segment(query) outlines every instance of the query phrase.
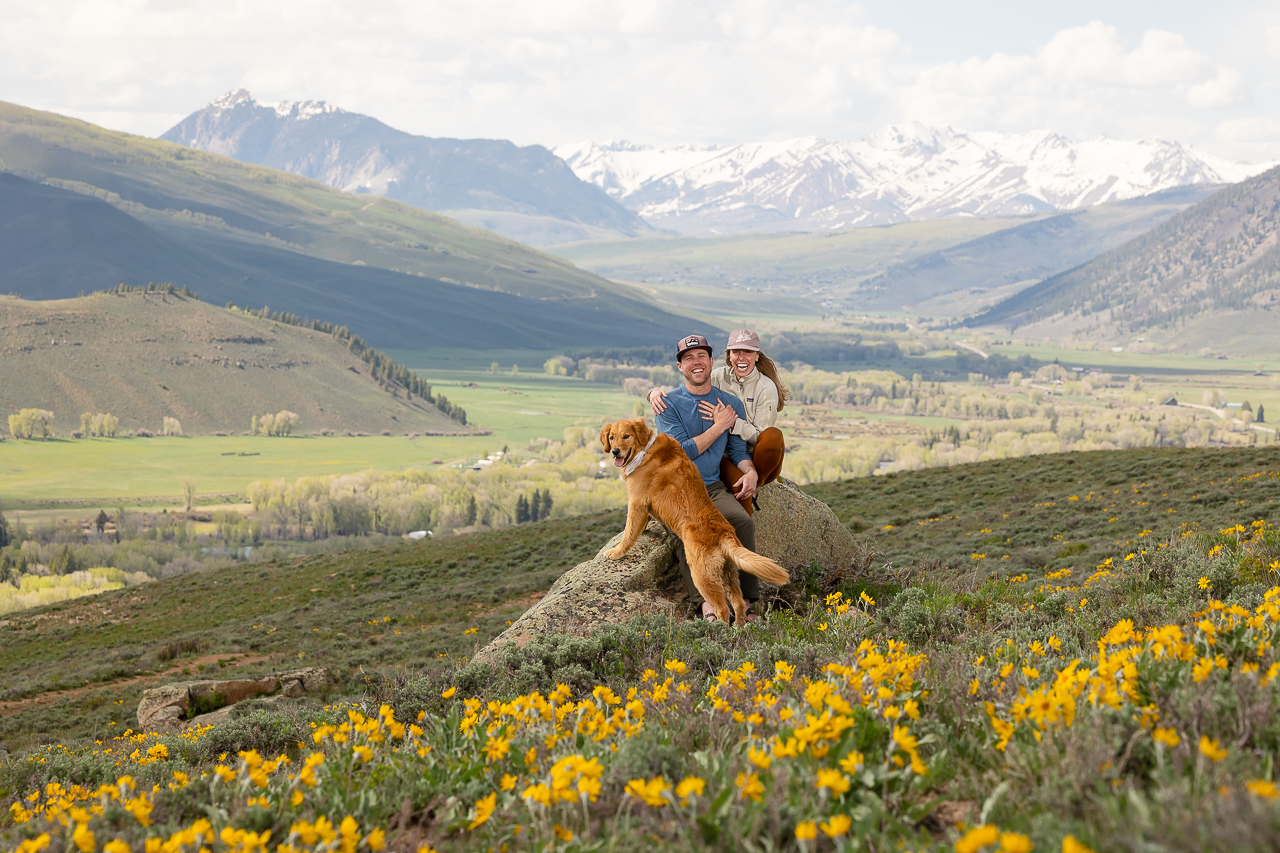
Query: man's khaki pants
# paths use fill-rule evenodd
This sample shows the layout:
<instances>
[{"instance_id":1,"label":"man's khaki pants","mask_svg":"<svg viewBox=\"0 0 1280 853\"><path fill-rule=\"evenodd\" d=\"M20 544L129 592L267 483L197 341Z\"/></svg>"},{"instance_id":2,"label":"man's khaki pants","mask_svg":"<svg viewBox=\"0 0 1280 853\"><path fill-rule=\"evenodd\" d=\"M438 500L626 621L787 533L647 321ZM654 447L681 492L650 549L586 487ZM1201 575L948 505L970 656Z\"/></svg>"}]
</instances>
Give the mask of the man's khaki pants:
<instances>
[{"instance_id":1,"label":"man's khaki pants","mask_svg":"<svg viewBox=\"0 0 1280 853\"><path fill-rule=\"evenodd\" d=\"M755 551L755 532L753 520L723 482L718 481L707 487L713 502L725 518L730 522L743 546L750 550ZM686 557L683 543L678 541L676 547L678 563L686 591L691 601L699 605L704 601L703 596L697 589L692 580ZM739 571L739 581L743 596L749 602L757 601L760 597L759 580L753 575Z\"/></svg>"}]
</instances>

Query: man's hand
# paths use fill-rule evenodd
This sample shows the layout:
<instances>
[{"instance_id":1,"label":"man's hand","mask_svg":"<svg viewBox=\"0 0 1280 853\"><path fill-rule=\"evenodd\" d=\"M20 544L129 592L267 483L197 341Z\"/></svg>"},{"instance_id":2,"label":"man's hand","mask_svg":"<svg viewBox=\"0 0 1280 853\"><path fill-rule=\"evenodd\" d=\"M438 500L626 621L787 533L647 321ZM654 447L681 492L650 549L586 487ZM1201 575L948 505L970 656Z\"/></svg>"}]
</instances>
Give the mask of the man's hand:
<instances>
[{"instance_id":1,"label":"man's hand","mask_svg":"<svg viewBox=\"0 0 1280 853\"><path fill-rule=\"evenodd\" d=\"M665 399L666 395L660 388L653 388L648 396L652 411L655 416L664 413L666 406Z\"/></svg>"},{"instance_id":2,"label":"man's hand","mask_svg":"<svg viewBox=\"0 0 1280 853\"><path fill-rule=\"evenodd\" d=\"M736 411L730 406L722 402L717 404L711 413L711 419L714 425L721 432L727 431L736 423L737 417Z\"/></svg>"},{"instance_id":3,"label":"man's hand","mask_svg":"<svg viewBox=\"0 0 1280 853\"><path fill-rule=\"evenodd\" d=\"M731 428L737 419L736 411L729 405L721 403L710 409L710 402L702 401L699 406L708 406L711 417L708 417L708 410L702 410L703 418L713 423L702 433L694 437L695 445L699 455L704 452L725 432Z\"/></svg>"},{"instance_id":4,"label":"man's hand","mask_svg":"<svg viewBox=\"0 0 1280 853\"><path fill-rule=\"evenodd\" d=\"M740 470L744 470L744 474L734 485L736 499L745 500L754 497L758 492L758 474L752 463L745 461L739 464Z\"/></svg>"}]
</instances>

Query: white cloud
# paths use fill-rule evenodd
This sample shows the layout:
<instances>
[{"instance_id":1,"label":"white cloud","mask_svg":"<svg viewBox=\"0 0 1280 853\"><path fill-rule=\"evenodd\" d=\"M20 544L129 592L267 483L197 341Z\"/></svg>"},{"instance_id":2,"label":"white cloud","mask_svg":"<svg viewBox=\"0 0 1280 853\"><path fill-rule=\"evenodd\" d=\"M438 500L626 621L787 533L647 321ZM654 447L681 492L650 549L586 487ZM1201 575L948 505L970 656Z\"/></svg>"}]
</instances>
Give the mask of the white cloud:
<instances>
[{"instance_id":1,"label":"white cloud","mask_svg":"<svg viewBox=\"0 0 1280 853\"><path fill-rule=\"evenodd\" d=\"M1236 151L1228 123L1268 112L1275 90L1247 86L1261 66L1280 73L1271 44L1280 41L1280 27L1256 27L1258 50L1267 55L1242 72L1236 56L1218 57L1188 43L1188 34L1153 27L1130 40L1110 23L1094 21L1048 33L1038 44L1012 37L1004 50L952 61L916 55L903 35L876 24L872 11L844 0L548 0L539 4L507 0L306 0L44 0L37 4L0 1L0 98L154 135L224 91L243 86L264 100L321 98L413 132L445 136L484 136L550 144L573 138L623 138L664 143L690 141L729 142L806 135L851 139L887 122L916 120L970 129L1015 131L1047 126L1071 136L1165 136Z\"/></svg>"}]
</instances>

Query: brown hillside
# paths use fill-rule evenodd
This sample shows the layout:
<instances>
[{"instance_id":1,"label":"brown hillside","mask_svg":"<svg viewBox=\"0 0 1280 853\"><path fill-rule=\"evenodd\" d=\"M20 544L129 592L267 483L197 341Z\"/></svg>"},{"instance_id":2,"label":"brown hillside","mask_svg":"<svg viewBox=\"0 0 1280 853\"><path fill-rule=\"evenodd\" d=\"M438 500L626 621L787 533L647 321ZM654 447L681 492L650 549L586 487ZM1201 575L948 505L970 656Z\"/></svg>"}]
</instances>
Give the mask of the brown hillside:
<instances>
[{"instance_id":1,"label":"brown hillside","mask_svg":"<svg viewBox=\"0 0 1280 853\"><path fill-rule=\"evenodd\" d=\"M54 411L56 431L64 434L79 428L81 412L109 412L119 417L121 430L160 430L165 415L179 419L186 434L247 431L252 415L286 409L299 414L299 432L330 430L458 433L468 430L422 399L408 400L402 388L393 395L371 376L369 366L329 334L279 323L172 294L132 293L121 295L96 294L74 299L35 302L0 296L0 407L5 415L25 407Z\"/></svg>"}]
</instances>

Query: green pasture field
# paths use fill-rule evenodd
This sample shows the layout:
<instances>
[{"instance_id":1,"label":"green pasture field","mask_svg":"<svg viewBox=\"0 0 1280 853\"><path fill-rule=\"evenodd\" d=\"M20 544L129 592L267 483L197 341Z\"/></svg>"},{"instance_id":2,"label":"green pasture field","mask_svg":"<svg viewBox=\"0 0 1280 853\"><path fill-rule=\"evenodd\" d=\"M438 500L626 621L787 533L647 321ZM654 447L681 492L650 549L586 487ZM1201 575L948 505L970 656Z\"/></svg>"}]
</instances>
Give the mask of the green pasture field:
<instances>
[{"instance_id":1,"label":"green pasture field","mask_svg":"<svg viewBox=\"0 0 1280 853\"><path fill-rule=\"evenodd\" d=\"M431 466L437 458L446 465L469 461L507 446L516 451L538 437L561 439L564 429L579 422L631 416L636 398L625 396L620 387L522 372L519 376L493 375L483 371L431 371L430 379L437 391L465 407L471 420L492 431L491 436L452 436L293 436L285 438L256 436L204 436L0 442L0 491L4 509L40 508L54 501L129 503L153 503L158 498L178 499L181 478L195 477L200 495L241 495L254 480Z\"/></svg>"},{"instance_id":2,"label":"green pasture field","mask_svg":"<svg viewBox=\"0 0 1280 853\"><path fill-rule=\"evenodd\" d=\"M404 436L332 437L193 436L187 437L61 439L46 441L6 441L0 444L0 489L5 509L31 507L50 501L106 501L131 503L181 495L180 479L196 477L198 493L208 495L242 494L253 480L347 473L371 469L400 469L413 466L429 466L436 457L448 463L473 458L495 440L481 436L408 438Z\"/></svg>"}]
</instances>

